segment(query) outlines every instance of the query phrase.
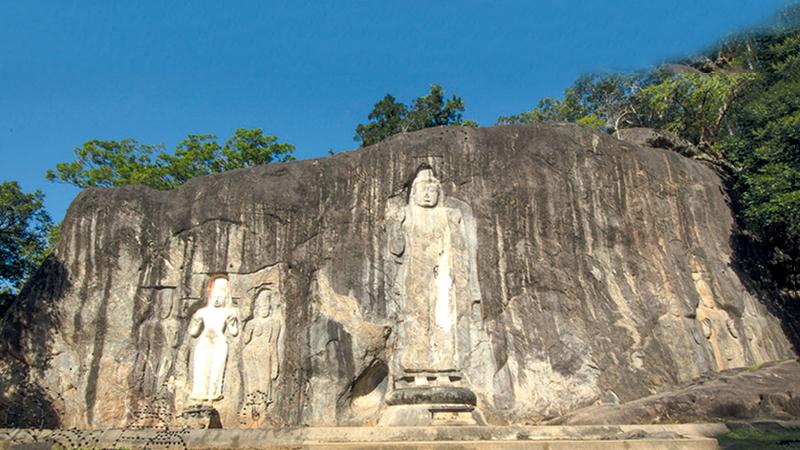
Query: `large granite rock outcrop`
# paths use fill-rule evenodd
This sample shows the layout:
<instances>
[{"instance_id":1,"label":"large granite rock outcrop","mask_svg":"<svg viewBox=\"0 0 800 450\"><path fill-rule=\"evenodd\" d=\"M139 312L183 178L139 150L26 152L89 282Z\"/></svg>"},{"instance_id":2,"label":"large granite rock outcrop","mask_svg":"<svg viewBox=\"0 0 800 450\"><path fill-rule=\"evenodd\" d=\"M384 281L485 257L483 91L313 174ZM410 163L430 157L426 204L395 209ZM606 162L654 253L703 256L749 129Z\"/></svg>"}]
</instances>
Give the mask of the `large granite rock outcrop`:
<instances>
[{"instance_id":1,"label":"large granite rock outcrop","mask_svg":"<svg viewBox=\"0 0 800 450\"><path fill-rule=\"evenodd\" d=\"M800 417L800 363L796 360L787 360L744 368L737 368L704 375L700 378L663 392L621 404L606 404L586 407L549 421L548 424L597 424L608 425L615 424L704 422L715 421L758 421L762 419L785 420L792 421Z\"/></svg>"},{"instance_id":2,"label":"large granite rock outcrop","mask_svg":"<svg viewBox=\"0 0 800 450\"><path fill-rule=\"evenodd\" d=\"M443 371L402 378L414 387L441 374L474 395L488 423L538 422L593 404L627 402L716 371L792 357L793 353L780 325L748 290L732 268L730 239L733 223L721 181L711 168L670 151L638 147L584 127L541 125L485 128L441 128L397 136L377 145L327 158L271 165L195 179L175 191L162 192L142 187L86 190L71 204L57 249L36 274L2 324L3 357L0 369L0 421L3 425L89 428L175 426L205 412L195 404L209 403L224 428L376 424L384 412L405 357ZM410 190L422 167L441 191L435 209L415 214ZM412 321L402 298L448 283L434 311L418 305ZM447 324L447 345L424 327L425 319ZM438 260L449 269L416 274Z\"/></svg>"}]
</instances>

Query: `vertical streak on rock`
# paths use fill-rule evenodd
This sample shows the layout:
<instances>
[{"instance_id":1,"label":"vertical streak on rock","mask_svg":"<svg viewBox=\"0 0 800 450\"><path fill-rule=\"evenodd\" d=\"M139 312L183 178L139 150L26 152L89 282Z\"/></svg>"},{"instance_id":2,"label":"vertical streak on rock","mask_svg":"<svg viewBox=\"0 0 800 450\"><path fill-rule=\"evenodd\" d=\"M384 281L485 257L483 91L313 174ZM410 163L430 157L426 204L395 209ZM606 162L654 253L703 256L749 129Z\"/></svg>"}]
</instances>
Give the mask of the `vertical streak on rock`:
<instances>
[{"instance_id":1,"label":"vertical streak on rock","mask_svg":"<svg viewBox=\"0 0 800 450\"><path fill-rule=\"evenodd\" d=\"M677 234L677 239L685 243L685 234L681 225L680 212L677 201L677 184L674 179L671 162L666 153L662 153L662 158L667 176L666 195L668 199L669 208L670 212L669 217L671 221L671 230Z\"/></svg>"},{"instance_id":2,"label":"vertical streak on rock","mask_svg":"<svg viewBox=\"0 0 800 450\"><path fill-rule=\"evenodd\" d=\"M86 378L87 389L86 392L86 415L88 426L93 426L94 411L100 365L100 361L103 356L103 350L106 336L106 316L111 286L112 267L104 267L100 270L105 272L102 284L102 291L103 296L99 299L99 303L95 317L92 322L93 338L93 345L90 354L91 362ZM92 230L91 237L94 242L100 241L105 242L109 241L105 235L107 227L103 225L101 228L103 236L98 236L97 225L97 216L103 212L101 211L92 216ZM89 260L95 261L95 245L91 244L89 255Z\"/></svg>"},{"instance_id":3,"label":"vertical streak on rock","mask_svg":"<svg viewBox=\"0 0 800 450\"><path fill-rule=\"evenodd\" d=\"M506 266L506 259L504 241L504 234L498 218L496 216L495 221L495 225L497 241L498 259L498 274L499 278L502 302L504 308L508 306L509 302L506 280L507 267Z\"/></svg>"},{"instance_id":4,"label":"vertical streak on rock","mask_svg":"<svg viewBox=\"0 0 800 450\"><path fill-rule=\"evenodd\" d=\"M524 275L524 280L522 285L524 297L526 298L530 298L530 293L529 291L532 280L532 269L530 260L531 256L531 242L533 238L531 231L531 211L533 200L531 196L526 203L524 215L524 250L523 257L525 270ZM477 271L475 275L477 278Z\"/></svg>"},{"instance_id":5,"label":"vertical streak on rock","mask_svg":"<svg viewBox=\"0 0 800 450\"><path fill-rule=\"evenodd\" d=\"M585 166L588 162L588 158L583 158L581 165L575 164L575 178L577 186L573 194L575 206L579 213L580 220L577 225L580 229L583 239L583 247L581 253L576 255L576 263L580 269L577 272L579 287L583 292L583 305L586 309L592 321L597 320L597 315L592 300L591 283L585 277L590 271L586 264L587 259L586 256L592 256L594 250L593 245L594 241L589 221L589 218L594 216L594 211L591 194L594 179L592 175L584 176L581 167ZM589 186L588 191L584 183L585 178L588 182ZM588 203L583 200L587 198L591 199Z\"/></svg>"},{"instance_id":6,"label":"vertical streak on rock","mask_svg":"<svg viewBox=\"0 0 800 450\"><path fill-rule=\"evenodd\" d=\"M235 260L239 261L239 267L236 267L235 270L241 270L241 265L249 263L249 252L247 251L248 247L250 231L246 228L241 231L241 244L238 250L238 255L234 255ZM252 219L248 217L243 217L243 223L253 223Z\"/></svg>"}]
</instances>

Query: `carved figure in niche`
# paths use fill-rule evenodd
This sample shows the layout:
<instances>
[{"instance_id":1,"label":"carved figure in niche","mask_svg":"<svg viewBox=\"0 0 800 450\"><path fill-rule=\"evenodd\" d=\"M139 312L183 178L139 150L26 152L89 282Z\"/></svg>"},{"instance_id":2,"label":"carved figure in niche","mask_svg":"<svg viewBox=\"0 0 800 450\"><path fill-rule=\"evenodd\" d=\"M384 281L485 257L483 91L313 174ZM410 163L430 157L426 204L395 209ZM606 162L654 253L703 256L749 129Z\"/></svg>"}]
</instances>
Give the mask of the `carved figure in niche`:
<instances>
[{"instance_id":1,"label":"carved figure in niche","mask_svg":"<svg viewBox=\"0 0 800 450\"><path fill-rule=\"evenodd\" d=\"M247 392L254 393L260 393L266 404L273 403L273 383L278 377L283 356L284 330L284 317L281 304L271 290L263 289L257 294L254 304L253 318L244 325L243 336L245 345L242 352Z\"/></svg>"},{"instance_id":2,"label":"carved figure in niche","mask_svg":"<svg viewBox=\"0 0 800 450\"><path fill-rule=\"evenodd\" d=\"M174 289L165 288L158 290L153 294L156 312L155 316L142 323L139 332L138 346L140 350L137 355L137 359L135 376L140 377L135 383L140 386L141 392L146 395L154 395L166 381L175 360L180 330L180 321L176 318L179 314L173 300Z\"/></svg>"},{"instance_id":3,"label":"carved figure in niche","mask_svg":"<svg viewBox=\"0 0 800 450\"><path fill-rule=\"evenodd\" d=\"M163 305L159 318L160 318L164 337L164 344L157 373L157 386L160 387L165 384L173 366L179 342L179 338L181 325L179 318L181 314L179 304L177 308L173 296L173 290L170 290L165 299Z\"/></svg>"},{"instance_id":4,"label":"carved figure in niche","mask_svg":"<svg viewBox=\"0 0 800 450\"><path fill-rule=\"evenodd\" d=\"M226 335L237 336L239 332L239 326L236 309L232 307L232 302L228 279L224 276L213 276L209 284L207 305L196 312L191 321L188 332L193 337L197 338L192 360L193 376L191 399L202 401L211 401L221 399L223 395L222 387L228 350Z\"/></svg>"},{"instance_id":5,"label":"carved figure in niche","mask_svg":"<svg viewBox=\"0 0 800 450\"><path fill-rule=\"evenodd\" d=\"M379 425L389 426L472 425L487 423L477 406L477 397L469 386L474 373L480 381L482 372L475 370L475 362L470 360L473 351L480 351L479 340L486 342L486 338L481 339L480 294L476 261L477 242L476 225L469 205L455 198L445 198L439 179L430 165L422 164L408 186L408 196L404 202L396 196L388 200L386 213L389 262L385 276L390 289L389 316L398 326L392 343L396 350L388 364L392 380L385 398L387 408L382 412Z\"/></svg>"},{"instance_id":6,"label":"carved figure in niche","mask_svg":"<svg viewBox=\"0 0 800 450\"><path fill-rule=\"evenodd\" d=\"M421 166L412 182L408 205L400 218L401 226L390 231L389 249L402 265L397 281L400 293L399 306L402 312L403 325L398 345L400 370L405 373L438 372L451 372L459 369L456 329L459 302L470 302L466 297L469 272L469 257L460 209L445 206L440 181L429 166Z\"/></svg>"},{"instance_id":7,"label":"carved figure in niche","mask_svg":"<svg viewBox=\"0 0 800 450\"><path fill-rule=\"evenodd\" d=\"M717 370L722 370L734 367L740 367L747 364L744 348L739 338L736 322L732 319L729 312L722 308L718 308L714 293L712 281L709 277L707 272L702 265L700 259L694 256L690 256L689 265L692 271L692 276L699 299L695 311L695 315L703 335L706 339Z\"/></svg>"}]
</instances>

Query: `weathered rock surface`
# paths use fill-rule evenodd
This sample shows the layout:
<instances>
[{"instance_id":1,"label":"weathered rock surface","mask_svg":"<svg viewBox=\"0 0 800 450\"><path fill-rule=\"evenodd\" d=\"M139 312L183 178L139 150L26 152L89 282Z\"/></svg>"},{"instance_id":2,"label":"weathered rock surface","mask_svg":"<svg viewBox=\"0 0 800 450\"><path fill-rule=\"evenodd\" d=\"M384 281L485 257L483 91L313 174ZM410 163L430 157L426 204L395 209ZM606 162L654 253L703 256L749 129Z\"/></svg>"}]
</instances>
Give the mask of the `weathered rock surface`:
<instances>
[{"instance_id":1,"label":"weathered rock surface","mask_svg":"<svg viewBox=\"0 0 800 450\"><path fill-rule=\"evenodd\" d=\"M562 415L597 402L629 402L716 371L793 357L793 352L778 323L746 288L731 265L730 235L733 223L720 180L712 169L670 151L642 148L580 126L537 126L480 128L441 128L397 136L375 146L322 159L270 165L195 179L175 191L161 192L142 187L84 190L70 207L56 251L33 278L3 323L0 420L5 426L94 428L168 426L196 402L191 399L199 335L188 332L201 307L210 307L210 276L224 274L230 283L230 300L210 339L224 338L225 357L215 341L211 365L224 362L222 398L211 400L224 428L311 425L375 425L385 407L397 349L403 348L402 315L396 303L398 259L389 235L404 220L396 215L408 201L410 184L422 163L431 165L439 178L450 220L452 254L471 259L451 274L457 304L450 309L455 332L460 382L473 391L488 423L534 422ZM259 377L245 372L248 365L259 367Z\"/></svg>"},{"instance_id":2,"label":"weathered rock surface","mask_svg":"<svg viewBox=\"0 0 800 450\"><path fill-rule=\"evenodd\" d=\"M694 157L702 154L697 147L689 141L678 136L673 133L663 130L637 127L635 128L624 128L617 131L617 138L645 147L658 148L671 150L688 157Z\"/></svg>"},{"instance_id":3,"label":"weathered rock surface","mask_svg":"<svg viewBox=\"0 0 800 450\"><path fill-rule=\"evenodd\" d=\"M786 361L769 363L759 368L731 369L722 372L706 375L697 380L664 392L618 405L601 405L584 408L552 421L555 424L616 424L702 422L712 420L757 420L762 418L792 420L800 416L800 364L796 359Z\"/></svg>"}]
</instances>

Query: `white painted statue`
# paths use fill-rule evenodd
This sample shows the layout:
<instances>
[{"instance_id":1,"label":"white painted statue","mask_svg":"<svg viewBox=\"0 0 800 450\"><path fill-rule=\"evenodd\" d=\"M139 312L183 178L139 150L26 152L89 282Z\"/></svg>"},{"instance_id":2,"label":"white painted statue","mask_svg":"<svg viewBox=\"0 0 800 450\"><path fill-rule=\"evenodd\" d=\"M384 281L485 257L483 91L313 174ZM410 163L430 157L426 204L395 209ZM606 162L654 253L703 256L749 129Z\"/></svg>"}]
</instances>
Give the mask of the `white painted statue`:
<instances>
[{"instance_id":1,"label":"white painted statue","mask_svg":"<svg viewBox=\"0 0 800 450\"><path fill-rule=\"evenodd\" d=\"M246 323L243 330L245 345L243 351L244 374L247 385L247 392L251 394L258 393L270 404L273 400L273 383L278 377L283 354L284 330L284 317L281 304L273 295L272 291L262 290L255 299L253 318Z\"/></svg>"},{"instance_id":2,"label":"white painted statue","mask_svg":"<svg viewBox=\"0 0 800 450\"><path fill-rule=\"evenodd\" d=\"M234 336L238 335L239 327L236 309L232 305L228 279L223 276L214 276L210 281L208 291L208 302L206 306L197 311L193 317L188 330L189 334L197 339L192 360L193 376L192 390L190 398L194 400L205 401L220 400L223 395L223 382L228 350L226 335Z\"/></svg>"}]
</instances>

